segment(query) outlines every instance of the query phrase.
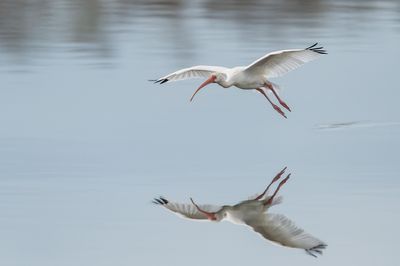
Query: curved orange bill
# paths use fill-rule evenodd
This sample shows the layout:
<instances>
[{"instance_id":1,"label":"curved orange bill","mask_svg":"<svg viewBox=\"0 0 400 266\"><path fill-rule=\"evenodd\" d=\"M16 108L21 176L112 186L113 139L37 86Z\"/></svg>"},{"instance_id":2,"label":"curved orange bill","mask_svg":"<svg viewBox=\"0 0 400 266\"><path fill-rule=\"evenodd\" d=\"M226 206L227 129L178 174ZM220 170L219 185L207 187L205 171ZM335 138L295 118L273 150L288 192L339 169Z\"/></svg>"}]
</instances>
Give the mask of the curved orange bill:
<instances>
[{"instance_id":1,"label":"curved orange bill","mask_svg":"<svg viewBox=\"0 0 400 266\"><path fill-rule=\"evenodd\" d=\"M215 75L211 75L210 78L209 78L200 85L199 87L194 93L190 99L190 101L192 101L194 97L197 93L199 91L204 87L209 84L215 82L216 77Z\"/></svg>"},{"instance_id":2,"label":"curved orange bill","mask_svg":"<svg viewBox=\"0 0 400 266\"><path fill-rule=\"evenodd\" d=\"M215 220L217 219L215 215L216 214L212 212L208 212L203 210L194 202L192 198L190 198L190 199L192 203L197 209L200 212L206 215L209 220Z\"/></svg>"}]
</instances>

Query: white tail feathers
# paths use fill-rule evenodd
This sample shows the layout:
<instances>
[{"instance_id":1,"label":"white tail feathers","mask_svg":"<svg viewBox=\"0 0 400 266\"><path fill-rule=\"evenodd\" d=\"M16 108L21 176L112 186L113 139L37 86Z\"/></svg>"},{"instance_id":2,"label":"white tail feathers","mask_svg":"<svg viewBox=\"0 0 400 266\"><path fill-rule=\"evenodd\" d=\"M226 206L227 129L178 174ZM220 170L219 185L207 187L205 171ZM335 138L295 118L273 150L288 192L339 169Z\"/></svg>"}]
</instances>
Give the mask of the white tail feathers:
<instances>
[{"instance_id":1,"label":"white tail feathers","mask_svg":"<svg viewBox=\"0 0 400 266\"><path fill-rule=\"evenodd\" d=\"M280 204L283 202L283 196L276 196L273 200L271 204L269 205L270 207L273 206ZM263 197L262 201L265 203L266 202L269 200L271 196L265 196L267 197Z\"/></svg>"},{"instance_id":2,"label":"white tail feathers","mask_svg":"<svg viewBox=\"0 0 400 266\"><path fill-rule=\"evenodd\" d=\"M271 206L277 205L282 203L283 201L283 196L278 196L274 198L271 204Z\"/></svg>"}]
</instances>

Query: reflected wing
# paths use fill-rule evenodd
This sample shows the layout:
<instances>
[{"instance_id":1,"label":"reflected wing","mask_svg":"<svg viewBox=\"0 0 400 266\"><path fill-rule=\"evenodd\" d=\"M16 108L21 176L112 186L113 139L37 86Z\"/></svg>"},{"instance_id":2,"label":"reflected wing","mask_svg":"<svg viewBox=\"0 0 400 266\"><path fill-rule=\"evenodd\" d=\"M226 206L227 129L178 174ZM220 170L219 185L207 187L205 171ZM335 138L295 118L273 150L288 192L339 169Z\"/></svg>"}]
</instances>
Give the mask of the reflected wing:
<instances>
[{"instance_id":1,"label":"reflected wing","mask_svg":"<svg viewBox=\"0 0 400 266\"><path fill-rule=\"evenodd\" d=\"M216 66L193 66L193 67L182 69L175 72L167 75L154 81L161 84L165 83L169 81L174 81L183 80L191 78L205 77L209 77L210 75L214 73L218 73L225 74L228 69L228 68Z\"/></svg>"},{"instance_id":2,"label":"reflected wing","mask_svg":"<svg viewBox=\"0 0 400 266\"><path fill-rule=\"evenodd\" d=\"M322 54L328 54L322 47L316 47L318 43L311 46L304 49L297 49L276 51L268 54L260 58L248 66L246 67L245 71L249 71L258 74L263 75L269 78L278 77L283 75L299 67L305 63L313 60L317 58Z\"/></svg>"},{"instance_id":3,"label":"reflected wing","mask_svg":"<svg viewBox=\"0 0 400 266\"><path fill-rule=\"evenodd\" d=\"M325 243L318 239L307 233L302 229L297 227L291 220L286 217L282 215L276 214L269 214L265 215L263 214L257 219L245 222L247 225L253 228L254 231L259 233L265 238L269 240L284 246L303 249L309 254L316 257L316 254L322 254L322 250L327 246Z\"/></svg>"},{"instance_id":4,"label":"reflected wing","mask_svg":"<svg viewBox=\"0 0 400 266\"><path fill-rule=\"evenodd\" d=\"M164 207L173 212L184 218L203 220L207 220L207 216L197 210L193 204L186 204L171 202L166 199L162 197L158 198L154 198L153 203L164 206ZM205 211L210 212L215 212L219 211L222 207L221 206L211 205L199 205L200 208Z\"/></svg>"}]
</instances>

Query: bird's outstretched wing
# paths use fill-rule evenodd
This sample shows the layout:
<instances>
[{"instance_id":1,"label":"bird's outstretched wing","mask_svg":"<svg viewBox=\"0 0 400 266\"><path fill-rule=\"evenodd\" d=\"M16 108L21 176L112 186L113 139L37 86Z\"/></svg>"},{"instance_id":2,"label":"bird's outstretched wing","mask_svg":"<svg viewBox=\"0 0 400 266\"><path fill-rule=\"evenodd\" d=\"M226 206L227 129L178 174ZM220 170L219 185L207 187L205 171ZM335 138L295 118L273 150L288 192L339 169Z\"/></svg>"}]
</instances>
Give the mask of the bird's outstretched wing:
<instances>
[{"instance_id":1,"label":"bird's outstretched wing","mask_svg":"<svg viewBox=\"0 0 400 266\"><path fill-rule=\"evenodd\" d=\"M260 58L249 65L245 69L245 71L252 72L257 74L266 76L268 78L272 78L281 76L299 67L305 63L313 60L317 58L322 54L327 54L326 50L323 49L323 47L317 47L318 43L311 46L304 49L300 49L284 50L272 52Z\"/></svg>"},{"instance_id":2,"label":"bird's outstretched wing","mask_svg":"<svg viewBox=\"0 0 400 266\"><path fill-rule=\"evenodd\" d=\"M164 206L164 207L173 212L184 218L194 219L201 220L206 220L208 219L206 215L198 211L196 207L192 204L185 204L173 202L171 202L166 199L162 197L161 197L153 199L153 203ZM200 208L205 211L212 212L216 212L218 211L223 207L214 205L210 205L206 204L208 205L199 205Z\"/></svg>"},{"instance_id":3,"label":"bird's outstretched wing","mask_svg":"<svg viewBox=\"0 0 400 266\"><path fill-rule=\"evenodd\" d=\"M150 80L161 84L171 81L186 80L184 79L203 77L208 77L214 73L218 73L225 74L225 73L228 69L228 68L216 66L205 66L201 65L199 66L195 66L188 68L182 69L155 80Z\"/></svg>"},{"instance_id":4,"label":"bird's outstretched wing","mask_svg":"<svg viewBox=\"0 0 400 266\"><path fill-rule=\"evenodd\" d=\"M302 229L297 227L292 221L283 215L277 214L261 214L258 219L254 219L246 222L247 225L253 228L254 231L259 233L265 238L269 240L284 246L303 249L310 255L316 257L316 255L322 255L322 250L328 246L325 243L318 239L307 233Z\"/></svg>"}]
</instances>

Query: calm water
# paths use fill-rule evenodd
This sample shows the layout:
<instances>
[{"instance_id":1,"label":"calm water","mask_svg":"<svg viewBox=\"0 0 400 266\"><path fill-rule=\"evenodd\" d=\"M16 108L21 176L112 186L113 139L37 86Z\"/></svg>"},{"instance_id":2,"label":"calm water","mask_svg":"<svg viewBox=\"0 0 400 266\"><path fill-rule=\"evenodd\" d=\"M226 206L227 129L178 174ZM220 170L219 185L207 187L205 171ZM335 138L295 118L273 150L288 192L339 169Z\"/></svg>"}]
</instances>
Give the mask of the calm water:
<instances>
[{"instance_id":1,"label":"calm water","mask_svg":"<svg viewBox=\"0 0 400 266\"><path fill-rule=\"evenodd\" d=\"M45 1L9 0L0 2L0 124L0 258L3 265L97 265L203 265L206 261L212 265L243 265L251 263L278 265L396 265L400 217L400 183L399 179L400 117L398 78L398 60L400 56L400 4L396 1L271 1L143 1ZM272 210L287 215L303 228L327 242L329 246L324 256L316 260L300 251L287 249L272 245L247 229L227 223L216 224L198 223L182 220L151 204L152 197L163 195L174 200L186 201L191 196L201 203L233 203L262 190L272 177L287 164L293 178L282 190L286 202ZM157 86L146 81L184 67L200 64L231 66L244 65L272 50L306 47L317 41L329 51L328 55L274 81L284 88L282 96L293 109L287 120L280 118L262 97L254 93L234 89L223 90L214 85L201 92L192 104L187 101L202 80L193 80Z\"/></svg>"}]
</instances>

